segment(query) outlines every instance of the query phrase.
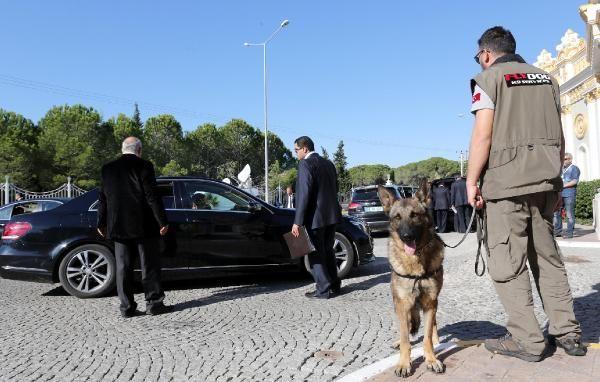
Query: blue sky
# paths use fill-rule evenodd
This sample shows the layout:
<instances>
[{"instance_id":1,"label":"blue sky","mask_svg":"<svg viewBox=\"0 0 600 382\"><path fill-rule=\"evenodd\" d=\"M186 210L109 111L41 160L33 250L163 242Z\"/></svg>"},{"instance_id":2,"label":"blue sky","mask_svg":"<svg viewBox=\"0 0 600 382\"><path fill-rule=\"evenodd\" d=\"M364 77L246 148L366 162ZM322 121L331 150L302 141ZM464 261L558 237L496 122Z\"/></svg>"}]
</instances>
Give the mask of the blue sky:
<instances>
[{"instance_id":1,"label":"blue sky","mask_svg":"<svg viewBox=\"0 0 600 382\"><path fill-rule=\"evenodd\" d=\"M81 103L98 109L105 119L123 112L131 116L134 101L138 101L143 119L161 113L172 113L188 131L207 121L221 125L232 118L242 118L263 129L262 49L242 46L245 41L261 42L286 18L291 22L268 46L269 80L269 126L291 148L297 135L310 135L316 144L333 153L339 140L344 140L349 165L382 163L395 166L437 155L457 160L459 150L467 148L471 129L469 79L480 70L471 57L477 52L476 41L489 26L502 25L512 30L517 40L517 51L533 63L543 47L553 52L568 27L583 35L586 31L577 9L585 0L515 1L433 1L427 2L381 1L84 1L0 1L0 108L18 112L37 122L54 105Z\"/></svg>"}]
</instances>

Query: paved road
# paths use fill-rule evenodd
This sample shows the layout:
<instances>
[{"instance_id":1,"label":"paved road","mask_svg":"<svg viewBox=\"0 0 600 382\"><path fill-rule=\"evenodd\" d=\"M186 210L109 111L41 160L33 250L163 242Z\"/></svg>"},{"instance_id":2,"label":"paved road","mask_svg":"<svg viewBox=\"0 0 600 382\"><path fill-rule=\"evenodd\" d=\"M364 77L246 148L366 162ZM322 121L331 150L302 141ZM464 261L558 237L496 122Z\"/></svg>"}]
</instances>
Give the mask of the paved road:
<instances>
[{"instance_id":1,"label":"paved road","mask_svg":"<svg viewBox=\"0 0 600 382\"><path fill-rule=\"evenodd\" d=\"M312 287L310 280L296 274L286 274L167 284L167 302L177 306L173 314L154 317L138 317L126 320L119 317L116 297L88 300L80 300L66 295L61 288L50 285L0 280L0 381L65 381L69 380L114 381L192 380L197 381L329 381L393 354L390 344L397 337L388 287L389 273L386 257L387 238L379 236L376 240L376 261L362 269L344 283L345 294L329 301L309 301L302 295ZM475 238L471 237L460 249L446 251L446 281L440 298L439 327L444 338L474 339L503 334L502 325L505 319L488 277L477 278L473 272ZM576 312L583 325L586 340L598 342L600 330L596 320L600 307L600 255L591 250L567 249L564 253L576 303ZM458 234L447 234L443 237L450 243L458 241ZM136 294L137 301L143 307L142 294ZM544 321L543 312L538 308L540 322Z\"/></svg>"}]
</instances>

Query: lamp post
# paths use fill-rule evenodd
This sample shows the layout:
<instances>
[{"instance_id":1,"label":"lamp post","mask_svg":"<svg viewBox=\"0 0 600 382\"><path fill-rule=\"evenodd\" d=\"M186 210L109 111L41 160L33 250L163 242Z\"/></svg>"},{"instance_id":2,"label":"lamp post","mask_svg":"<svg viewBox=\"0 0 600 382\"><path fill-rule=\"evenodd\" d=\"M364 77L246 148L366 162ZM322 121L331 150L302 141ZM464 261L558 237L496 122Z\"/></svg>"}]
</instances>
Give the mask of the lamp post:
<instances>
[{"instance_id":1,"label":"lamp post","mask_svg":"<svg viewBox=\"0 0 600 382\"><path fill-rule=\"evenodd\" d=\"M264 134L265 132L264 141L265 177L265 202L269 203L268 186L268 117L267 94L267 45L275 36L280 30L289 24L289 20L285 19L279 26L263 43L244 43L245 47L254 46L263 46L263 75L264 97Z\"/></svg>"}]
</instances>

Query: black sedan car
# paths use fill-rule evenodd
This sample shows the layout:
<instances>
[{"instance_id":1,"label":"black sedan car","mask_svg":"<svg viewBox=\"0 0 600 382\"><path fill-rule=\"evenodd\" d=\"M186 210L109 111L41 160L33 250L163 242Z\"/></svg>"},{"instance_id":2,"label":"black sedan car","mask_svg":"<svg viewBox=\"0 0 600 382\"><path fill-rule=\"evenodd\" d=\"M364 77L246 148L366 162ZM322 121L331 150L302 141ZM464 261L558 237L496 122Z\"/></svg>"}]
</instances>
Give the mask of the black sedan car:
<instances>
[{"instance_id":1,"label":"black sedan car","mask_svg":"<svg viewBox=\"0 0 600 382\"><path fill-rule=\"evenodd\" d=\"M282 234L290 231L295 211L274 207L231 185L206 178L173 177L157 179L157 189L165 205L170 227L169 232L161 241L162 279L181 279L243 273L253 270L272 270L290 268L308 268L306 260L292 259ZM96 229L98 190L95 189L52 210L13 217L4 228L0 250L0 274L3 278L54 283L59 282L68 293L81 298L97 297L109 293L115 285L115 263L112 245L97 234ZM373 261L373 244L368 229L360 220L345 217L337 229L334 247L340 277L348 276L353 267ZM200 199L204 200L200 206L194 202Z\"/></svg>"},{"instance_id":2,"label":"black sedan car","mask_svg":"<svg viewBox=\"0 0 600 382\"><path fill-rule=\"evenodd\" d=\"M389 217L385 214L378 195L378 185L370 185L357 187L353 189L352 194L351 201L348 206L348 214L365 222L372 232L379 231L387 231L389 228ZM385 187L391 192L396 194L398 198L411 198L416 191L416 188L408 185L386 185Z\"/></svg>"}]
</instances>

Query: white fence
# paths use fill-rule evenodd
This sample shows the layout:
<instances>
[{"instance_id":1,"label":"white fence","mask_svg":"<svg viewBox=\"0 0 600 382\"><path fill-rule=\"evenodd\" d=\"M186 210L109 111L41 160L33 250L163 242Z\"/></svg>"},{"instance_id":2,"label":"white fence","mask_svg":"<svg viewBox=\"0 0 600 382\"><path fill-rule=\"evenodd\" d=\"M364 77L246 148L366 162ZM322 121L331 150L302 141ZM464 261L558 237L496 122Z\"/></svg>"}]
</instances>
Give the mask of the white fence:
<instances>
[{"instance_id":1,"label":"white fence","mask_svg":"<svg viewBox=\"0 0 600 382\"><path fill-rule=\"evenodd\" d=\"M11 183L9 177L5 176L5 181L0 190L0 205L8 204L19 199L56 198L70 198L77 197L87 192L87 191L73 184L70 177L67 178L67 182L54 190L41 192L35 192L23 189Z\"/></svg>"}]
</instances>

